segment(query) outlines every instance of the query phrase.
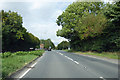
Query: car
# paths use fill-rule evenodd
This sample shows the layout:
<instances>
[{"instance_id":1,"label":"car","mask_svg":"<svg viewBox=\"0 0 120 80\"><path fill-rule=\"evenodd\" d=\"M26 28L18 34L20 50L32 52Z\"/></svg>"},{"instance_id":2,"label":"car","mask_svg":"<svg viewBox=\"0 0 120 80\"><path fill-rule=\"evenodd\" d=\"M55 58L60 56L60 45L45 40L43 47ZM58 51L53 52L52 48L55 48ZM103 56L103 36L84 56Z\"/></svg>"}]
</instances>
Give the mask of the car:
<instances>
[{"instance_id":1,"label":"car","mask_svg":"<svg viewBox=\"0 0 120 80\"><path fill-rule=\"evenodd\" d=\"M51 51L51 48L48 48L48 51Z\"/></svg>"},{"instance_id":2,"label":"car","mask_svg":"<svg viewBox=\"0 0 120 80\"><path fill-rule=\"evenodd\" d=\"M51 45L48 49L48 51L51 51Z\"/></svg>"}]
</instances>

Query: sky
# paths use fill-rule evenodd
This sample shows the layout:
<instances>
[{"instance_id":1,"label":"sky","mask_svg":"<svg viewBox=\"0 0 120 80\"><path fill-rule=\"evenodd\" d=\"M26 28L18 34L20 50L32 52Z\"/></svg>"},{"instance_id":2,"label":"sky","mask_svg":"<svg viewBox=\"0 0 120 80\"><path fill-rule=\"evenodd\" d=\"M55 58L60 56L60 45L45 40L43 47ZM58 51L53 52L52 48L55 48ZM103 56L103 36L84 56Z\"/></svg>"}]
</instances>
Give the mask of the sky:
<instances>
[{"instance_id":1,"label":"sky","mask_svg":"<svg viewBox=\"0 0 120 80\"><path fill-rule=\"evenodd\" d=\"M57 46L57 44L58 44L64 40L68 41L66 40L68 39L64 39L66 38L56 36L56 31L58 31L58 29L62 29L62 27L61 26L57 26L56 22L57 18L60 14L62 14L63 10L64 12L65 10L68 6L69 5L76 1L77 0L1 0L0 3L0 10L2 10L2 9L6 11L10 11L9 10L16 12L23 17L23 25L27 30L27 31L31 33L40 39L46 39L50 38L55 45Z\"/></svg>"},{"instance_id":2,"label":"sky","mask_svg":"<svg viewBox=\"0 0 120 80\"><path fill-rule=\"evenodd\" d=\"M23 17L23 28L24 26L27 30L27 31L31 33L40 39L46 39L50 38L55 45L56 45L63 41L64 40L68 40L62 37L58 37L56 36L56 32L57 30L62 28L61 26L57 26L56 22L57 18L67 7L67 6L73 2L73 0L71 1L61 2L63 1L42 1L38 0L30 1L20 1L18 2L13 0L13 1L0 2L0 10L2 10L2 9L6 11L10 11L9 10L16 12Z\"/></svg>"}]
</instances>

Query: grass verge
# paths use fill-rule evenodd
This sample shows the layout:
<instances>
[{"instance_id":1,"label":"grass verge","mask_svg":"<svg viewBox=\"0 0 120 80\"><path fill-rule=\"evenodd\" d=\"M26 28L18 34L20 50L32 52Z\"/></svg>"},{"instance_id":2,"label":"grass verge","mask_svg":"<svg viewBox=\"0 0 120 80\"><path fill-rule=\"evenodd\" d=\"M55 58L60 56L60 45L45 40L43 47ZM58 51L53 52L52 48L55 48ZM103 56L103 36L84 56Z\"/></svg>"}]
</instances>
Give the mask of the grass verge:
<instances>
[{"instance_id":1,"label":"grass verge","mask_svg":"<svg viewBox=\"0 0 120 80\"><path fill-rule=\"evenodd\" d=\"M22 51L17 52L13 53L8 52L10 53L6 52L8 53L4 53L4 58L2 55L2 77L3 79L8 76L20 69L27 64L32 61L39 56L43 55L41 54L45 52L40 50L38 51L24 51L26 52ZM8 57L8 54L12 54L10 55Z\"/></svg>"},{"instance_id":2,"label":"grass verge","mask_svg":"<svg viewBox=\"0 0 120 80\"><path fill-rule=\"evenodd\" d=\"M70 50L66 50L64 51L71 52L72 52L80 54L91 55L104 57L112 59L120 59L120 58L119 55L120 57L120 52L104 52L100 53L96 52L89 52L91 51L86 52L76 51Z\"/></svg>"}]
</instances>

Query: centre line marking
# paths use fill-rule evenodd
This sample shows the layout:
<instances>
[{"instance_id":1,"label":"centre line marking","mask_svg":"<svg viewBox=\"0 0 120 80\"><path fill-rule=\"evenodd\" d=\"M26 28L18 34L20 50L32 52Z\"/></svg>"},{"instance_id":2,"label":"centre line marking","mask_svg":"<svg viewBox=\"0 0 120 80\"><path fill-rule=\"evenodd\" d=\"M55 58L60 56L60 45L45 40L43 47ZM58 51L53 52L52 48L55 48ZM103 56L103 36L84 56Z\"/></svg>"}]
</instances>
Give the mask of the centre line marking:
<instances>
[{"instance_id":1,"label":"centre line marking","mask_svg":"<svg viewBox=\"0 0 120 80\"><path fill-rule=\"evenodd\" d=\"M73 61L77 64L80 64L76 61Z\"/></svg>"},{"instance_id":2,"label":"centre line marking","mask_svg":"<svg viewBox=\"0 0 120 80\"><path fill-rule=\"evenodd\" d=\"M71 58L68 57L69 61Z\"/></svg>"},{"instance_id":3,"label":"centre line marking","mask_svg":"<svg viewBox=\"0 0 120 80\"><path fill-rule=\"evenodd\" d=\"M64 54L60 53L58 54L62 55Z\"/></svg>"},{"instance_id":4,"label":"centre line marking","mask_svg":"<svg viewBox=\"0 0 120 80\"><path fill-rule=\"evenodd\" d=\"M65 56L66 58L68 57L66 56Z\"/></svg>"},{"instance_id":5,"label":"centre line marking","mask_svg":"<svg viewBox=\"0 0 120 80\"><path fill-rule=\"evenodd\" d=\"M107 80L103 78L104 77L98 77L104 80Z\"/></svg>"},{"instance_id":6,"label":"centre line marking","mask_svg":"<svg viewBox=\"0 0 120 80\"><path fill-rule=\"evenodd\" d=\"M62 53L61 55L63 55Z\"/></svg>"},{"instance_id":7,"label":"centre line marking","mask_svg":"<svg viewBox=\"0 0 120 80\"><path fill-rule=\"evenodd\" d=\"M69 60L73 61L75 60L71 59Z\"/></svg>"},{"instance_id":8,"label":"centre line marking","mask_svg":"<svg viewBox=\"0 0 120 80\"><path fill-rule=\"evenodd\" d=\"M72 61L74 60L69 57L68 58L68 59Z\"/></svg>"},{"instance_id":9,"label":"centre line marking","mask_svg":"<svg viewBox=\"0 0 120 80\"><path fill-rule=\"evenodd\" d=\"M75 61L71 58L67 56L65 56L66 58L76 63L77 64L79 64L79 62Z\"/></svg>"}]
</instances>

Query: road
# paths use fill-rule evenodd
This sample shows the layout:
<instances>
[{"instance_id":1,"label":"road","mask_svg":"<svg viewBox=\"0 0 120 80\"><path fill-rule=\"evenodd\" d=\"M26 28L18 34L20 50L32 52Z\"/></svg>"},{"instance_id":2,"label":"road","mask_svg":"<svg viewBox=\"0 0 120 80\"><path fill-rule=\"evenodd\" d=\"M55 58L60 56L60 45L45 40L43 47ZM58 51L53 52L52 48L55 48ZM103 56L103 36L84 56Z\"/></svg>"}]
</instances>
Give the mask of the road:
<instances>
[{"instance_id":1,"label":"road","mask_svg":"<svg viewBox=\"0 0 120 80\"><path fill-rule=\"evenodd\" d=\"M43 56L36 61L37 62L33 64L31 69L28 70L23 73L25 74L20 75L20 78L100 78L102 80L107 80L107 78L118 78L118 64L116 64L103 60L102 60L95 58L79 55L71 53L70 53L63 51L55 50L57 51L53 50L55 51L46 51Z\"/></svg>"}]
</instances>

